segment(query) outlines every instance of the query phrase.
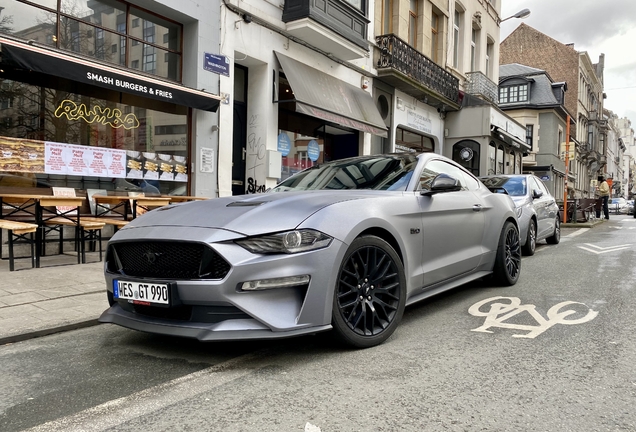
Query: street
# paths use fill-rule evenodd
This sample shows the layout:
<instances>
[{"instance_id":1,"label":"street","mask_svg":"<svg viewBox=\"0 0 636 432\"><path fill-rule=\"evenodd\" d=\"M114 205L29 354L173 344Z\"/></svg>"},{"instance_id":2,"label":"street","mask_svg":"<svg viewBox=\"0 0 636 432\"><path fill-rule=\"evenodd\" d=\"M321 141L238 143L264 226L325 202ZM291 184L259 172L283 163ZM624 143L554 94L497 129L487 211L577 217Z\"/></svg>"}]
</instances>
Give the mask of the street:
<instances>
[{"instance_id":1,"label":"street","mask_svg":"<svg viewBox=\"0 0 636 432\"><path fill-rule=\"evenodd\" d=\"M280 341L204 344L193 341L145 334L110 325L101 325L0 346L0 431L73 431L405 431L636 431L636 342L633 337L636 330L636 271L636 218L613 215L610 221L589 229L564 229L560 245L538 244L535 256L523 258L520 281L510 288L493 287L488 280L468 285L407 308L401 325L385 344L366 350L347 350L336 344L329 333Z\"/></svg>"}]
</instances>

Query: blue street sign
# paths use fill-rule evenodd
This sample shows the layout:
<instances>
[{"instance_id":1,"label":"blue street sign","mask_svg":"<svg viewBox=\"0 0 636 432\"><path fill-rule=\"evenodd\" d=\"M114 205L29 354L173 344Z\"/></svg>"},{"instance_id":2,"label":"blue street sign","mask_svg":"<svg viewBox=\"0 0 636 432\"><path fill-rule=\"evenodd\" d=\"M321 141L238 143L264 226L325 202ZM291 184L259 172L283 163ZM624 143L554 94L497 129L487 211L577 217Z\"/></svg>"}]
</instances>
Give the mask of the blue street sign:
<instances>
[{"instance_id":1,"label":"blue street sign","mask_svg":"<svg viewBox=\"0 0 636 432\"><path fill-rule=\"evenodd\" d=\"M203 66L205 70L220 74L226 76L230 77L229 63L229 59L225 56L212 54L210 53L204 53L204 61Z\"/></svg>"}]
</instances>

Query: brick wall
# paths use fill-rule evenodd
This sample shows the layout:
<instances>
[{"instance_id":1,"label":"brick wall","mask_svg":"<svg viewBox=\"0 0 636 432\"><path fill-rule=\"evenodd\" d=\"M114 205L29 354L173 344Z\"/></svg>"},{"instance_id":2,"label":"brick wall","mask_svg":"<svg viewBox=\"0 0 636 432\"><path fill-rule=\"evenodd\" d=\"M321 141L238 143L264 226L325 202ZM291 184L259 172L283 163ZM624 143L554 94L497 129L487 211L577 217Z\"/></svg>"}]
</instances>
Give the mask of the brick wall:
<instances>
[{"instance_id":1,"label":"brick wall","mask_svg":"<svg viewBox=\"0 0 636 432\"><path fill-rule=\"evenodd\" d=\"M522 22L500 45L500 64L507 64L516 63L540 69L545 70L555 82L566 81L568 89L565 93L565 106L572 116L577 116L578 100L579 66L579 56L573 47L557 41ZM576 126L572 125L570 136L576 136Z\"/></svg>"}]
</instances>

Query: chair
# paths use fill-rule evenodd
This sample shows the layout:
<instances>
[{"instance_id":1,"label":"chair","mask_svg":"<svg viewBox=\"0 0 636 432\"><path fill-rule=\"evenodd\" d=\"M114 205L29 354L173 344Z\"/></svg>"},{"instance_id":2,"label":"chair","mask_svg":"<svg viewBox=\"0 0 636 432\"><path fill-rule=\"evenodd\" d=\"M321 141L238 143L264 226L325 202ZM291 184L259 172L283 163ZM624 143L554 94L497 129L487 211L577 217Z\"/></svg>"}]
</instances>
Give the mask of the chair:
<instances>
[{"instance_id":1,"label":"chair","mask_svg":"<svg viewBox=\"0 0 636 432\"><path fill-rule=\"evenodd\" d=\"M47 233L56 232L59 234L58 254L63 254L64 234L64 227L68 226L74 228L75 234L75 249L78 255L78 263L86 263L86 241L93 245L97 242L99 246L99 260L103 260L102 253L102 230L105 226L105 222L98 222L89 220L85 220L81 217L77 207L69 206L56 206L57 217L48 218L43 220L44 224L47 228L42 237L45 238ZM75 189L71 188L63 188L53 187L53 192L54 196L59 196L76 197ZM42 248L46 242L44 240Z\"/></svg>"}]
</instances>

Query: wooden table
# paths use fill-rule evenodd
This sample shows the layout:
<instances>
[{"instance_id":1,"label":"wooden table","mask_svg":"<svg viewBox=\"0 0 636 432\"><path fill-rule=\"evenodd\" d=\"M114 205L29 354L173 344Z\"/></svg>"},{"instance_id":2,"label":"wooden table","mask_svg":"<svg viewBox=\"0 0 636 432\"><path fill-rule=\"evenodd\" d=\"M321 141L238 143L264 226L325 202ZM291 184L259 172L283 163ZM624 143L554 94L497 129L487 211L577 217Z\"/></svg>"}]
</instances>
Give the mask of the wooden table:
<instances>
[{"instance_id":1,"label":"wooden table","mask_svg":"<svg viewBox=\"0 0 636 432\"><path fill-rule=\"evenodd\" d=\"M176 203L192 201L205 200L210 199L206 197L188 196L179 196L163 195L160 197L169 198L171 203Z\"/></svg>"},{"instance_id":2,"label":"wooden table","mask_svg":"<svg viewBox=\"0 0 636 432\"><path fill-rule=\"evenodd\" d=\"M95 216L98 217L104 216L111 217L113 212L121 216L123 220L128 220L128 214L132 214L130 202L131 197L120 195L98 195L96 194L91 197L95 200Z\"/></svg>"},{"instance_id":3,"label":"wooden table","mask_svg":"<svg viewBox=\"0 0 636 432\"><path fill-rule=\"evenodd\" d=\"M17 217L22 212L33 217L33 219L38 228L36 232L36 242L35 255L36 267L40 267L40 258L44 253L44 231L46 222L54 218L60 218L70 221L79 226L80 222L80 208L86 199L83 197L71 197L44 195L25 194L0 194L0 206L2 209L2 218ZM57 206L74 207L66 211L58 211ZM10 207L10 211L4 215L4 206ZM78 263L80 263L80 255L78 250ZM54 211L50 207L55 207Z\"/></svg>"},{"instance_id":4,"label":"wooden table","mask_svg":"<svg viewBox=\"0 0 636 432\"><path fill-rule=\"evenodd\" d=\"M133 219L138 216L139 209L144 211L139 214L141 214L151 210L155 208L166 206L170 204L170 199L166 197L158 196L147 197L145 196L134 196L129 198L132 202L132 214Z\"/></svg>"}]
</instances>

